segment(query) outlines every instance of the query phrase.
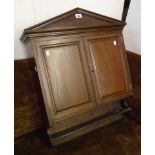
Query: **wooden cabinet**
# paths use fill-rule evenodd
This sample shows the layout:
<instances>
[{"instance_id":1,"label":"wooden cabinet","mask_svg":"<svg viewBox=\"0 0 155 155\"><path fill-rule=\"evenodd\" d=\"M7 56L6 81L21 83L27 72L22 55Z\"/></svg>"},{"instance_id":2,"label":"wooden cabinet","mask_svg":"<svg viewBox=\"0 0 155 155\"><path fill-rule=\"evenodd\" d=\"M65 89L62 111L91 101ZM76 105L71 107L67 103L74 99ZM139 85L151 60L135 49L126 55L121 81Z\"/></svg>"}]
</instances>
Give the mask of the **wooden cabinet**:
<instances>
[{"instance_id":1,"label":"wooden cabinet","mask_svg":"<svg viewBox=\"0 0 155 155\"><path fill-rule=\"evenodd\" d=\"M122 30L125 24L124 22L104 16L85 10L77 8L66 13L24 30L21 40L27 44L27 48L33 51L37 67L44 100L49 123L48 130L48 134L51 141L55 145L72 139L86 133L98 128L106 124L119 119L123 116L123 113L129 110L129 107L121 104L124 99L132 95L132 87L126 54L122 34Z\"/></svg>"}]
</instances>

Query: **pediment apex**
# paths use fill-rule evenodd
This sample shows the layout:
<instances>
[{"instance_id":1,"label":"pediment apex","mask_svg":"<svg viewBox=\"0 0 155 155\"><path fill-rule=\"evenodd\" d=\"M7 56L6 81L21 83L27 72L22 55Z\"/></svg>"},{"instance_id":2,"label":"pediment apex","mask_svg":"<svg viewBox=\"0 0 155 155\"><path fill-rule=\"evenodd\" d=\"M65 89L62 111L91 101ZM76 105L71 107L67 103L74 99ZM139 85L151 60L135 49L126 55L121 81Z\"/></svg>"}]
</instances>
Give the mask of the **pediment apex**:
<instances>
[{"instance_id":1,"label":"pediment apex","mask_svg":"<svg viewBox=\"0 0 155 155\"><path fill-rule=\"evenodd\" d=\"M126 23L123 21L122 21L112 18L96 13L80 8L76 7L78 8L76 8L52 18L40 23L33 26L25 29L21 38L22 42L24 40L25 36L31 34L44 33L67 30L84 29L88 28L105 27L120 26L124 26Z\"/></svg>"}]
</instances>

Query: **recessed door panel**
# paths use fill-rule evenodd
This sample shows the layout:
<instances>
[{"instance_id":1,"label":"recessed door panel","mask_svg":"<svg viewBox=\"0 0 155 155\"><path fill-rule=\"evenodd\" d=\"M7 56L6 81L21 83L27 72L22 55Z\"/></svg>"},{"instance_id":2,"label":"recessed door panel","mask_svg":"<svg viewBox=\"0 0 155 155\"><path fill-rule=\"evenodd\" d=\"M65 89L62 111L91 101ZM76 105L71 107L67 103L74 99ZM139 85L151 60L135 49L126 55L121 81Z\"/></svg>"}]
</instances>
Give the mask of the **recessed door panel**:
<instances>
[{"instance_id":1,"label":"recessed door panel","mask_svg":"<svg viewBox=\"0 0 155 155\"><path fill-rule=\"evenodd\" d=\"M46 91L46 95L49 94L50 98L47 103L48 109L52 109L52 118L57 119L62 119L66 117L71 117L80 113L88 110L95 106L95 104L91 81L88 69L88 65L86 61L86 57L85 52L83 48L82 39L78 38L68 39L55 40L42 43L42 45L39 45L40 49L39 55L41 56L45 74L41 72L42 76L46 76L43 85L47 82L48 88L44 91Z\"/></svg>"},{"instance_id":2,"label":"recessed door panel","mask_svg":"<svg viewBox=\"0 0 155 155\"><path fill-rule=\"evenodd\" d=\"M111 97L119 98L119 95L127 92L129 87L129 81L128 77L129 77L127 70L128 71L127 65L125 61L125 57L123 51L123 47L122 47L120 38L118 36L114 36L106 37L98 35L98 36L89 37L85 38L85 43L88 55L90 54L91 63L90 67L92 72L92 77L96 78L95 79L94 85L95 85L97 97L101 102Z\"/></svg>"},{"instance_id":3,"label":"recessed door panel","mask_svg":"<svg viewBox=\"0 0 155 155\"><path fill-rule=\"evenodd\" d=\"M76 44L71 44L67 45L63 45L44 49L44 53L46 61L50 75L50 80L52 85L53 95L55 103L56 110L57 112L77 106L90 102L89 96L87 88L86 81L84 74L81 57L79 51L79 46Z\"/></svg>"}]
</instances>

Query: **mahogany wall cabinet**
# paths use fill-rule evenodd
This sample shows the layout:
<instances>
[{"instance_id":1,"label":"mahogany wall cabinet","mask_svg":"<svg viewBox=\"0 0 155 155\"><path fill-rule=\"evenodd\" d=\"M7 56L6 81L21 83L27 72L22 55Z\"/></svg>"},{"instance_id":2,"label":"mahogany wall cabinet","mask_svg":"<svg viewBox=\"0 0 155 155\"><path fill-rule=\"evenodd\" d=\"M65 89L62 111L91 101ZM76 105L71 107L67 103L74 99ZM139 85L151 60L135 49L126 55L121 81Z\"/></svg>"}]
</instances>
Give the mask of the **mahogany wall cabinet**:
<instances>
[{"instance_id":1,"label":"mahogany wall cabinet","mask_svg":"<svg viewBox=\"0 0 155 155\"><path fill-rule=\"evenodd\" d=\"M122 34L122 30L125 24L124 22L94 13L80 8L76 8L68 12L24 30L21 40L26 44L29 51L33 51L36 63L41 86L49 124L48 129L48 134L52 143L55 145L72 139L102 126L108 123L120 119L124 113L130 109L123 104L121 104L124 99L132 95L132 87L126 54Z\"/></svg>"}]
</instances>

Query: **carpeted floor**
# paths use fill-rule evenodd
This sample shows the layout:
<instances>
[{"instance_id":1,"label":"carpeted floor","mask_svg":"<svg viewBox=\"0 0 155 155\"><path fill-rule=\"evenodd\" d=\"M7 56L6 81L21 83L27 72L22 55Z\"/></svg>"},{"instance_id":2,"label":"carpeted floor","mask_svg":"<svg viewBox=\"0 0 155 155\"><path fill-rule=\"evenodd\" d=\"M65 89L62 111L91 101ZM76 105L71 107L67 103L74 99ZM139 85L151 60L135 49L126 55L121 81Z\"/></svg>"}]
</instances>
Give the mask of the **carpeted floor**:
<instances>
[{"instance_id":1,"label":"carpeted floor","mask_svg":"<svg viewBox=\"0 0 155 155\"><path fill-rule=\"evenodd\" d=\"M111 124L94 131L87 134L76 139L61 145L57 146L51 146L48 140L48 138L44 129L40 129L27 135L21 137L17 139L15 139L15 155L140 155L141 145L141 131L140 124L126 118L123 118L123 119Z\"/></svg>"}]
</instances>

